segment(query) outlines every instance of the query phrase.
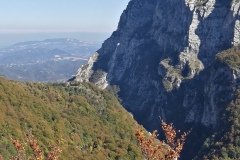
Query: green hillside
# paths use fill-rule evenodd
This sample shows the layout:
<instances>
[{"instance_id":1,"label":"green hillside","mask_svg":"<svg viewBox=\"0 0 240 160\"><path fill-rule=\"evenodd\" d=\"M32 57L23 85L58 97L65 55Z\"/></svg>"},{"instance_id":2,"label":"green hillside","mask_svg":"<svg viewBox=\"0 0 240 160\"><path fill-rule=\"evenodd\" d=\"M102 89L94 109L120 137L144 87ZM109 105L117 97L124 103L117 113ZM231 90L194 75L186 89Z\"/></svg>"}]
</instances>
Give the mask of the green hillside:
<instances>
[{"instance_id":1,"label":"green hillside","mask_svg":"<svg viewBox=\"0 0 240 160\"><path fill-rule=\"evenodd\" d=\"M118 102L116 98L106 91L101 91L91 84L74 82L70 84L65 83L59 84L57 83L53 84L33 83L29 82L25 83L10 81L0 78L0 152L6 160L17 154L10 140L11 137L19 140L25 142L26 127L32 129L32 133L38 141L40 147L46 155L51 147L58 146L62 151L59 159L141 159L141 151L137 145L137 141L134 135L137 124L131 116ZM31 152L26 149L29 155Z\"/></svg>"}]
</instances>

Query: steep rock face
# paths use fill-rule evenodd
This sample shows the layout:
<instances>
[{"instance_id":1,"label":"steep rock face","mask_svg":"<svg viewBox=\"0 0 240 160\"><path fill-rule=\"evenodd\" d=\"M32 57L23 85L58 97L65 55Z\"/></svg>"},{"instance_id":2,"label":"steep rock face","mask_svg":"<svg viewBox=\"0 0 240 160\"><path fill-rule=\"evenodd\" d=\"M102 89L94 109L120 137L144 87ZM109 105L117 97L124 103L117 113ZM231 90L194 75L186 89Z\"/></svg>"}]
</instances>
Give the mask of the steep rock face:
<instances>
[{"instance_id":1,"label":"steep rock face","mask_svg":"<svg viewBox=\"0 0 240 160\"><path fill-rule=\"evenodd\" d=\"M99 51L98 59L94 64L92 70L102 70L107 74L103 86L110 84L119 85L121 90L120 95L123 100L123 104L127 109L133 113L138 120L150 128L155 128L153 121L159 116L168 119L172 119L171 115L178 109L182 115L182 121L189 122L198 122L208 126L212 125L217 126L218 109L214 95L221 91L212 84L215 77L225 71L220 70L206 77L207 70L214 60L216 53L240 43L239 9L240 1L231 0L207 0L203 1L189 0L172 0L168 1L158 0L133 0L129 2L127 9L123 13L120 20L118 28L109 39L106 40ZM82 81L81 74L86 72L81 69L77 76L77 80ZM188 96L193 96L190 101ZM200 93L206 95L201 97ZM89 75L84 79L89 79Z\"/></svg>"},{"instance_id":2,"label":"steep rock face","mask_svg":"<svg viewBox=\"0 0 240 160\"><path fill-rule=\"evenodd\" d=\"M178 126L182 127L184 123L191 124L197 124L213 128L219 125L219 115L222 109L233 97L231 93L231 82L236 76L235 71L223 65L214 62L217 53L240 43L240 2L236 0L142 0L131 0L122 15L117 29L110 38L105 41L98 52L99 56L91 69L94 72L101 70L106 73L106 84L117 85L122 89L119 93L124 107L133 113L134 117L148 129L154 129L159 127L159 116L168 121L172 121ZM76 76L77 79L82 72Z\"/></svg>"},{"instance_id":3,"label":"steep rock face","mask_svg":"<svg viewBox=\"0 0 240 160\"><path fill-rule=\"evenodd\" d=\"M222 64L216 61L212 66L209 67L204 71L197 77L190 82L183 85L180 89L182 93L180 94L184 94L183 99L183 106L187 111L185 122L198 122L207 126L215 127L220 124L218 123L220 114L224 106L230 102L234 98L233 94L232 89L233 84L232 83L234 79L233 73L234 71L227 66Z\"/></svg>"}]
</instances>

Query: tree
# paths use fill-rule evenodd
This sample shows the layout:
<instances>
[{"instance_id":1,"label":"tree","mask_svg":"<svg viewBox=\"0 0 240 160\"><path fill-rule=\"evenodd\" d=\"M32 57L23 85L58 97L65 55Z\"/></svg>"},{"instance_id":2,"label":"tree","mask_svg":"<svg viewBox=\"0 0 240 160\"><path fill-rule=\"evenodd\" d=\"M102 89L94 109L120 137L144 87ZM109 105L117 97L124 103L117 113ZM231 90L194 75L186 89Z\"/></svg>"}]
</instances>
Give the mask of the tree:
<instances>
[{"instance_id":1,"label":"tree","mask_svg":"<svg viewBox=\"0 0 240 160\"><path fill-rule=\"evenodd\" d=\"M142 152L142 153L146 159L147 160L175 160L180 157L180 152L182 151L186 136L191 132L185 132L178 137L180 138L177 138L177 133L180 133L180 130L176 131L172 123L168 125L162 119L161 121L161 125L164 132L166 138L166 142L163 140L161 141L157 139L158 135L156 130L149 136L144 131L143 127L139 127L136 131L135 135L137 138L139 142Z\"/></svg>"}]
</instances>

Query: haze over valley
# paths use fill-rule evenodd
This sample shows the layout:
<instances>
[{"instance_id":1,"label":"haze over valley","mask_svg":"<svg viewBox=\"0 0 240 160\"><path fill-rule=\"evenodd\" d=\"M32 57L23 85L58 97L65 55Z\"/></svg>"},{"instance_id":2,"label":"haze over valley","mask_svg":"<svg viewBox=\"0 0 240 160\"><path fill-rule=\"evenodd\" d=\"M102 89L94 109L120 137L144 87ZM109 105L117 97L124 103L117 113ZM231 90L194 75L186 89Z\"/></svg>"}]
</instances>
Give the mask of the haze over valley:
<instances>
[{"instance_id":1,"label":"haze over valley","mask_svg":"<svg viewBox=\"0 0 240 160\"><path fill-rule=\"evenodd\" d=\"M75 75L77 70L81 65L86 64L88 59L94 52L100 48L100 43L96 43L85 41L80 41L75 39L66 38L48 39L41 41L29 41L25 42L17 43L8 47L0 48L0 71L1 75L7 78L22 81L50 82L59 81L66 81L70 78Z\"/></svg>"}]
</instances>

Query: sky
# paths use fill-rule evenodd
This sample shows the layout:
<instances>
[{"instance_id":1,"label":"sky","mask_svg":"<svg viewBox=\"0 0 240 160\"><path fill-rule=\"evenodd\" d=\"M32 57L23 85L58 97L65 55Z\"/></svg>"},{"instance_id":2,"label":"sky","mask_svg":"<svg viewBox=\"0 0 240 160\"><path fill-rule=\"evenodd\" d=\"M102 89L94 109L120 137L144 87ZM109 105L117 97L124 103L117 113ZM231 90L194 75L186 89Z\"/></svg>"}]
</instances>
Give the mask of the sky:
<instances>
[{"instance_id":1,"label":"sky","mask_svg":"<svg viewBox=\"0 0 240 160\"><path fill-rule=\"evenodd\" d=\"M129 0L0 0L0 33L31 33L54 32L111 32L117 29L117 25L121 14L128 4Z\"/></svg>"}]
</instances>

